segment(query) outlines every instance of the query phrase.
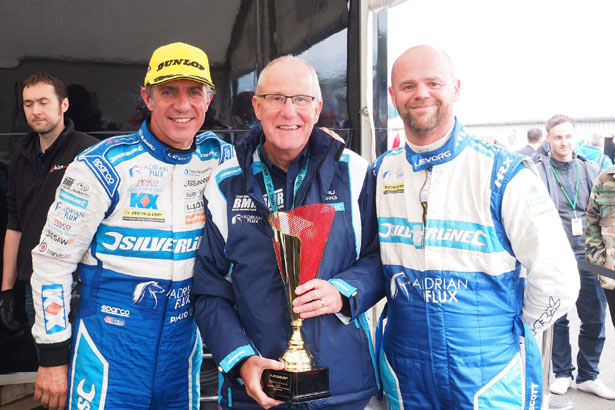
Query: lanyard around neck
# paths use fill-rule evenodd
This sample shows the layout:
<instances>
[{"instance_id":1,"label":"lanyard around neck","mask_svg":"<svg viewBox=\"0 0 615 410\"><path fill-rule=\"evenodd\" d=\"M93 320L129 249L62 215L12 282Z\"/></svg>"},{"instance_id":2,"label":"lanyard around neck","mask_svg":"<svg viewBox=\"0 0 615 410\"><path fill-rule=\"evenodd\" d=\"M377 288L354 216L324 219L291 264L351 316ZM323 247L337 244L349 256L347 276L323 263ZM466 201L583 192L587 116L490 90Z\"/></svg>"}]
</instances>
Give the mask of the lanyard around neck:
<instances>
[{"instance_id":1,"label":"lanyard around neck","mask_svg":"<svg viewBox=\"0 0 615 410\"><path fill-rule=\"evenodd\" d=\"M275 190L272 178L269 170L263 163L262 147L260 144L257 149L260 157L260 164L269 203L270 207L273 212L278 212L278 208L275 194ZM295 208L295 201L299 187L305 178L307 171L309 158L309 154L306 158L305 164L299 172L295 179L293 189L293 200L291 209Z\"/></svg>"},{"instance_id":2,"label":"lanyard around neck","mask_svg":"<svg viewBox=\"0 0 615 410\"><path fill-rule=\"evenodd\" d=\"M574 203L570 198L565 189L557 173L554 168L550 156L549 158L550 166L556 179L559 184L560 188L564 194L573 211L576 210L577 198L578 198L579 186L580 178L578 164L575 160L576 172L576 182L575 186Z\"/></svg>"}]
</instances>

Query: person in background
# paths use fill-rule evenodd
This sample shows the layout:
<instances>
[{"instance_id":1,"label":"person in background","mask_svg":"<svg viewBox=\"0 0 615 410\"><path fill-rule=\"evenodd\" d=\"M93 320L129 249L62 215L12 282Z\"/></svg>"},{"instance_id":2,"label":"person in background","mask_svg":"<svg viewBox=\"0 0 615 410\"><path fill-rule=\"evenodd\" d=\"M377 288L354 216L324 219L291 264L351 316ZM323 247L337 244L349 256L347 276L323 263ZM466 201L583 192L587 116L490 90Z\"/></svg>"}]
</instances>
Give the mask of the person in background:
<instances>
[{"instance_id":1,"label":"person in background","mask_svg":"<svg viewBox=\"0 0 615 410\"><path fill-rule=\"evenodd\" d=\"M587 260L592 263L613 270L615 269L615 166L611 166L600 174L595 181L591 193L587 210L587 225L585 233L585 255ZM613 325L615 328L615 279L601 275L597 276L605 294L608 304Z\"/></svg>"},{"instance_id":2,"label":"person in background","mask_svg":"<svg viewBox=\"0 0 615 410\"><path fill-rule=\"evenodd\" d=\"M519 153L526 156L530 156L540 147L542 140L543 135L542 134L542 130L538 128L532 128L527 131L527 138L528 144L517 151Z\"/></svg>"},{"instance_id":3,"label":"person in background","mask_svg":"<svg viewBox=\"0 0 615 410\"><path fill-rule=\"evenodd\" d=\"M586 213L592 186L599 172L597 165L574 152L575 140L575 124L573 119L567 116L558 114L550 118L545 126L547 132L546 138L552 148L548 156L539 156L535 159L538 171L559 213L561 222L577 260L585 260L585 237ZM615 399L615 391L609 388L599 379L599 363L605 339L606 298L598 280L594 274L583 269L577 269L581 284L576 306L578 315L581 321L578 345L576 386L578 390L585 391L607 399ZM558 319L554 324L552 362L556 380L550 386L551 394L565 394L572 383L574 367L572 361L568 319L566 315Z\"/></svg>"},{"instance_id":4,"label":"person in background","mask_svg":"<svg viewBox=\"0 0 615 410\"><path fill-rule=\"evenodd\" d=\"M605 143L605 139L603 135L599 133L593 133L584 144L580 145L576 150L577 153L583 156L587 159L593 161L598 164L598 169L603 170L614 164L608 156L603 153Z\"/></svg>"},{"instance_id":5,"label":"person in background","mask_svg":"<svg viewBox=\"0 0 615 410\"><path fill-rule=\"evenodd\" d=\"M202 125L214 91L206 54L199 48L183 43L173 43L157 48L152 55L140 94L151 114L135 134L108 138L80 154L68 168L56 194L38 245L32 250L33 272L31 280L36 317L33 335L40 351L40 365L35 385L34 398L50 409L64 409L68 397L68 408L145 409L199 409L199 377L202 354L202 346L190 304L194 259L202 238L205 219L202 194L211 172L233 153L232 147L210 133L196 135ZM77 268L82 282L81 294L74 327L67 321L70 305L72 274Z\"/></svg>"},{"instance_id":6,"label":"person in background","mask_svg":"<svg viewBox=\"0 0 615 410\"><path fill-rule=\"evenodd\" d=\"M452 63L446 52L421 44L407 50L395 62L392 69L390 95L403 120L406 138L404 147L384 153L374 165L377 180L376 199L380 246L388 304L386 309L388 317L379 358L381 376L389 408L414 410L530 408L540 403L542 372L540 353L534 335L543 331L572 306L578 292L579 281L574 266L575 261L553 204L528 158L472 137L453 113L453 103L458 99L460 83L454 76ZM521 264L529 269L522 278Z\"/></svg>"},{"instance_id":7,"label":"person in background","mask_svg":"<svg viewBox=\"0 0 615 410\"><path fill-rule=\"evenodd\" d=\"M603 151L605 155L609 157L611 160L615 162L615 147L614 138L613 134L607 134L604 140L604 147Z\"/></svg>"},{"instance_id":8,"label":"person in background","mask_svg":"<svg viewBox=\"0 0 615 410\"><path fill-rule=\"evenodd\" d=\"M32 131L20 139L10 162L7 201L8 219L4 244L2 286L0 297L0 320L7 329L16 330L19 325L15 320L14 291L17 280L25 282L25 307L30 329L34 324L34 311L30 281L32 273L32 263L31 250L38 244L47 216L48 209L54 201L56 190L61 181L68 166L80 152L99 141L95 138L75 130L71 118L64 118L69 105L66 87L60 79L48 73L36 73L24 81L22 88L23 107L26 120Z\"/></svg>"}]
</instances>

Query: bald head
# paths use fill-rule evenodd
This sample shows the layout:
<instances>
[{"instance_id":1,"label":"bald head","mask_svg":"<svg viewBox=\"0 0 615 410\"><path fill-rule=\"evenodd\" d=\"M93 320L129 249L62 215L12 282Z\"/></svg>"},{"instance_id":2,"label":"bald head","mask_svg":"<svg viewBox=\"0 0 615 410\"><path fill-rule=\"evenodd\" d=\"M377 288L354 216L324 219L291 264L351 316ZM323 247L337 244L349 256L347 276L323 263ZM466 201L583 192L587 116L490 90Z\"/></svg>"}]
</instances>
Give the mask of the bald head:
<instances>
[{"instance_id":1,"label":"bald head","mask_svg":"<svg viewBox=\"0 0 615 410\"><path fill-rule=\"evenodd\" d=\"M446 52L440 49L427 45L418 45L407 50L396 59L392 67L391 74L391 81L393 85L400 71L405 71L408 65L439 65L442 69L448 80L453 81L454 75L452 61Z\"/></svg>"},{"instance_id":2,"label":"bald head","mask_svg":"<svg viewBox=\"0 0 615 410\"><path fill-rule=\"evenodd\" d=\"M457 100L459 91L459 81L454 79L452 64L448 55L443 51L430 46L420 45L409 49L396 60L392 68L390 93L393 103L403 121L407 140L415 145L427 145L447 135L454 125L453 103Z\"/></svg>"}]
</instances>

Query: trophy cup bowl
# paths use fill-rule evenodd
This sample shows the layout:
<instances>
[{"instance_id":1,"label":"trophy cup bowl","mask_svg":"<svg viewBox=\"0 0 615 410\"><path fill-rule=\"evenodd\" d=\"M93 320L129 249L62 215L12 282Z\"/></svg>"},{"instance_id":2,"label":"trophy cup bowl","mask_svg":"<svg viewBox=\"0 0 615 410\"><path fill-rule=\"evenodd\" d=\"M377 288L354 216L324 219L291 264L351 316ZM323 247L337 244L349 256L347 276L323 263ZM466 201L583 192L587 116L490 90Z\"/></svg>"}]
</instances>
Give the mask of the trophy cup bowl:
<instances>
[{"instance_id":1,"label":"trophy cup bowl","mask_svg":"<svg viewBox=\"0 0 615 410\"><path fill-rule=\"evenodd\" d=\"M276 212L270 216L269 221L273 229L273 242L279 268L288 298L288 307L290 312L292 333L287 346L279 359L285 363L284 370L264 370L263 375L264 392L269 396L277 400L298 403L330 397L328 368L318 368L302 337L301 328L304 321L292 310L293 302L297 296L295 292L296 287L316 277L318 268L336 209L332 205L316 204L296 208L288 212Z\"/></svg>"}]
</instances>

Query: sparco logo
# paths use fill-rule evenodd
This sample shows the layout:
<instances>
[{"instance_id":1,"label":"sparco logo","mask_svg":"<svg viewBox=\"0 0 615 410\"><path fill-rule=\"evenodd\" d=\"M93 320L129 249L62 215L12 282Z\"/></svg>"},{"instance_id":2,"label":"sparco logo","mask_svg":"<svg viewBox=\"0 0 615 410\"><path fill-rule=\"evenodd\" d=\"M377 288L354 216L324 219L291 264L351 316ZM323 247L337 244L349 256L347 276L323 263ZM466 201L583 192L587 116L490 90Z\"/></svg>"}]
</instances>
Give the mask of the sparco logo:
<instances>
[{"instance_id":1,"label":"sparco logo","mask_svg":"<svg viewBox=\"0 0 615 410\"><path fill-rule=\"evenodd\" d=\"M91 407L91 403L95 396L96 392L95 385L92 383L88 392L84 392L84 387L85 379L81 379L77 387L77 392L79 396L77 406L79 410L89 410Z\"/></svg>"},{"instance_id":2,"label":"sparco logo","mask_svg":"<svg viewBox=\"0 0 615 410\"><path fill-rule=\"evenodd\" d=\"M443 159L451 156L451 152L450 151L446 151L433 156L424 158L420 158L416 164L417 166L421 166L426 163L429 163Z\"/></svg>"},{"instance_id":3,"label":"sparco logo","mask_svg":"<svg viewBox=\"0 0 615 410\"><path fill-rule=\"evenodd\" d=\"M103 177L107 182L107 183L111 184L115 183L115 180L113 176L112 176L107 168L99 158L97 158L92 162L95 166L100 172Z\"/></svg>"},{"instance_id":4,"label":"sparco logo","mask_svg":"<svg viewBox=\"0 0 615 410\"><path fill-rule=\"evenodd\" d=\"M167 67L174 65L182 65L191 66L196 68L200 70L204 70L205 69L202 65L195 61L192 61L188 59L171 59L173 60L168 60L163 62L158 65L157 70L159 72L162 68Z\"/></svg>"},{"instance_id":5,"label":"sparco logo","mask_svg":"<svg viewBox=\"0 0 615 410\"><path fill-rule=\"evenodd\" d=\"M102 305L101 308L101 312L111 314L128 318L129 316L130 318L130 312L129 310L107 305Z\"/></svg>"}]
</instances>

